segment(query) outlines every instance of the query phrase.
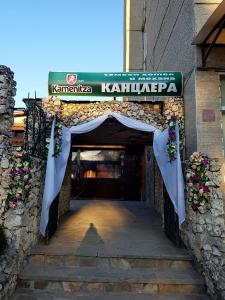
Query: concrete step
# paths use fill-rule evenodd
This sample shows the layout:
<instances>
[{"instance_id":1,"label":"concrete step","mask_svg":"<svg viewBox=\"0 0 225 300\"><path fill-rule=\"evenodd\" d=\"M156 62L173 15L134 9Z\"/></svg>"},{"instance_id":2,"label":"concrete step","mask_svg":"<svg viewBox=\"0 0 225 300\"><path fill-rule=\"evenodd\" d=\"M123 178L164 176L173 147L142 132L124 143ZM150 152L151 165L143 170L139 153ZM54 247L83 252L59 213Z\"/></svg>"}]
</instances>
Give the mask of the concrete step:
<instances>
[{"instance_id":1,"label":"concrete step","mask_svg":"<svg viewBox=\"0 0 225 300\"><path fill-rule=\"evenodd\" d=\"M130 300L175 300L173 299L180 300L210 300L206 295L198 294L174 295L176 294L170 295L154 295L134 293L123 293L107 294L103 293L98 295L75 295L70 293L62 292L47 292L38 290L26 289L18 289L15 294L10 300L73 300Z\"/></svg>"},{"instance_id":2,"label":"concrete step","mask_svg":"<svg viewBox=\"0 0 225 300\"><path fill-rule=\"evenodd\" d=\"M204 283L200 276L192 269L188 269L184 271L172 270L160 271L142 268L137 268L128 270L120 269L99 268L91 267L76 267L54 266L39 266L29 264L22 272L19 277L18 285L20 288L39 289L50 291L63 291L73 293L118 293L127 292L153 294L182 294L205 293L205 288Z\"/></svg>"},{"instance_id":3,"label":"concrete step","mask_svg":"<svg viewBox=\"0 0 225 300\"><path fill-rule=\"evenodd\" d=\"M165 269L184 270L192 268L192 259L188 256L168 256L164 255L164 256L141 257L135 256L117 256L113 257L93 256L65 255L60 255L41 253L37 254L33 253L29 258L29 262L34 265L41 266L57 266L80 267L113 268L125 269L142 268L150 268L154 270L167 270Z\"/></svg>"}]
</instances>

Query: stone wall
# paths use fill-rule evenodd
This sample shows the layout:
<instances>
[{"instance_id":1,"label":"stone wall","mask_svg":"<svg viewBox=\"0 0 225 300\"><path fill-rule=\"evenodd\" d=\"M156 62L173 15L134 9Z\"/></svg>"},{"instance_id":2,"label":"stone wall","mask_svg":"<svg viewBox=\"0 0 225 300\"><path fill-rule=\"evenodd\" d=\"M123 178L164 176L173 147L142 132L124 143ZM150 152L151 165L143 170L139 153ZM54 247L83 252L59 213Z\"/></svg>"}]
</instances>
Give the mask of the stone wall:
<instances>
[{"instance_id":1,"label":"stone wall","mask_svg":"<svg viewBox=\"0 0 225 300\"><path fill-rule=\"evenodd\" d=\"M13 293L16 285L18 272L19 273L32 246L35 245L39 238L39 226L40 218L41 200L43 187L44 169L44 164L41 160L32 158L33 180L32 188L29 199L26 203L19 203L16 209L8 209L2 216L3 228L5 232L9 246L2 257L0 257L1 264L0 267L0 299L7 299L8 296Z\"/></svg>"},{"instance_id":2,"label":"stone wall","mask_svg":"<svg viewBox=\"0 0 225 300\"><path fill-rule=\"evenodd\" d=\"M56 111L60 111L64 125L68 127L74 126L83 123L87 122L96 118L104 114L109 111L116 112L135 119L152 125L161 130L167 126L169 118L172 116L176 116L178 120L180 120L183 125L184 121L184 103L182 98L173 98L175 97L168 98L161 105L157 103L147 102L136 103L132 102L112 101L102 101L90 103L89 102L85 103L60 101L60 99L52 97L53 98L46 98L42 100L42 106L44 110L48 116L52 115Z\"/></svg>"},{"instance_id":3,"label":"stone wall","mask_svg":"<svg viewBox=\"0 0 225 300\"><path fill-rule=\"evenodd\" d=\"M197 213L192 210L190 203L187 202L186 210L187 212L187 219L183 234L183 240L187 246L192 252L196 261L197 265L205 278L209 293L210 293L213 299L225 299L225 228L224 219L225 215L224 208L223 195L220 188L221 179L221 163L217 160L211 160L209 172L212 207L209 211L203 214Z\"/></svg>"},{"instance_id":4,"label":"stone wall","mask_svg":"<svg viewBox=\"0 0 225 300\"><path fill-rule=\"evenodd\" d=\"M0 225L2 224L1 217L5 210L7 194L7 189L9 185L9 179L8 172L10 152L11 142L11 127L13 123L13 119L14 97L16 93L16 82L13 80L14 76L13 72L9 68L0 65Z\"/></svg>"},{"instance_id":5,"label":"stone wall","mask_svg":"<svg viewBox=\"0 0 225 300\"><path fill-rule=\"evenodd\" d=\"M14 76L12 71L8 68L4 66L0 66L0 226L2 227L7 239L8 247L0 258L0 299L7 299L8 296L13 293L16 284L17 276L20 270L22 264L30 250L31 246L35 244L39 236L40 199L42 195L44 163L37 159L32 158L33 178L33 183L31 193L29 199L26 203L20 203L16 209L8 208L7 197L10 181L9 172L9 159L11 155L12 148L11 147L11 129L13 122L14 97L16 93L16 83L13 79Z\"/></svg>"},{"instance_id":6,"label":"stone wall","mask_svg":"<svg viewBox=\"0 0 225 300\"><path fill-rule=\"evenodd\" d=\"M163 116L158 111L158 105L156 108L151 104L142 106L142 104L133 103L129 102L115 101L105 101L89 103L79 103L74 102L72 103L60 102L60 100L52 98L53 99L43 99L43 108L50 116L55 109L55 102L57 105L57 109L61 111L62 115L62 120L65 126L69 127L73 126L90 121L104 114L109 111L116 112L135 119L140 120L157 128L162 130L166 124Z\"/></svg>"}]
</instances>

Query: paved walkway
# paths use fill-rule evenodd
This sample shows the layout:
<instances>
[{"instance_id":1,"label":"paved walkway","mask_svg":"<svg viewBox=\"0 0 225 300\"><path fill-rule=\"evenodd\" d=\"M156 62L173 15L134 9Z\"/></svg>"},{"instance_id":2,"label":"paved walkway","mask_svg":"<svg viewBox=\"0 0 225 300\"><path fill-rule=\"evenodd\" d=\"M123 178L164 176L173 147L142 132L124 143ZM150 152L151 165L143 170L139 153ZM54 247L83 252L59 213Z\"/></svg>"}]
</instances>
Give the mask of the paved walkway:
<instances>
[{"instance_id":1,"label":"paved walkway","mask_svg":"<svg viewBox=\"0 0 225 300\"><path fill-rule=\"evenodd\" d=\"M48 245L40 244L34 247L27 264L19 276L18 288L11 300L67 300L72 299L85 300L208 300L202 278L193 270L190 258L185 249L176 248L168 239L163 232L159 216L140 202L92 201L71 201L71 212L67 215Z\"/></svg>"},{"instance_id":2,"label":"paved walkway","mask_svg":"<svg viewBox=\"0 0 225 300\"><path fill-rule=\"evenodd\" d=\"M57 231L50 241L50 245L36 245L34 252L58 254L73 254L87 256L139 256L143 257L160 256L170 256L182 257L187 255L186 251L175 247L172 243L165 235L163 231L160 218L157 214L152 212L146 207L144 203L138 202L129 202L98 200L82 201L75 200L71 202L71 211L60 225Z\"/></svg>"}]
</instances>

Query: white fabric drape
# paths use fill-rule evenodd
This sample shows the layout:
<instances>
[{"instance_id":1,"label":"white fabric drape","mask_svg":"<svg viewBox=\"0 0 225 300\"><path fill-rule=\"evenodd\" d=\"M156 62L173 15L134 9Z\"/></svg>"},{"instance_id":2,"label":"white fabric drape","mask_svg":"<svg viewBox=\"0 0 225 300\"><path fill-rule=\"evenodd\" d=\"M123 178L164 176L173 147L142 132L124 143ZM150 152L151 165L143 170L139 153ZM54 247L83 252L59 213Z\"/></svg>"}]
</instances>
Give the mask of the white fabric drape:
<instances>
[{"instance_id":1,"label":"white fabric drape","mask_svg":"<svg viewBox=\"0 0 225 300\"><path fill-rule=\"evenodd\" d=\"M177 126L177 160L171 163L168 160L168 155L166 151L166 145L168 137L168 128L162 132L152 126L131 118L126 117L117 113L109 111L104 115L86 123L68 128L63 127L62 142L62 150L56 159L53 155L54 151L54 134L55 120L53 121L51 133L51 139L49 148L44 191L42 206L40 229L41 234L45 236L46 229L48 222L50 205L60 191L65 173L66 167L71 145L71 134L80 134L90 132L98 127L110 116L114 117L122 124L130 128L141 131L150 132L154 132L154 138L153 145L154 153L162 175L166 188L174 206L176 212L179 218L179 224L181 225L185 218L184 193L184 184L179 151L179 131Z\"/></svg>"},{"instance_id":2,"label":"white fabric drape","mask_svg":"<svg viewBox=\"0 0 225 300\"><path fill-rule=\"evenodd\" d=\"M185 218L184 190L184 182L181 162L179 148L179 128L177 123L176 128L176 143L177 141L176 149L177 153L176 156L176 160L169 162L168 160L167 147L168 133L168 129L166 129L162 132L158 131L155 131L154 138L153 146L154 154L158 164L167 191L172 202L179 219L179 227L184 222Z\"/></svg>"}]
</instances>

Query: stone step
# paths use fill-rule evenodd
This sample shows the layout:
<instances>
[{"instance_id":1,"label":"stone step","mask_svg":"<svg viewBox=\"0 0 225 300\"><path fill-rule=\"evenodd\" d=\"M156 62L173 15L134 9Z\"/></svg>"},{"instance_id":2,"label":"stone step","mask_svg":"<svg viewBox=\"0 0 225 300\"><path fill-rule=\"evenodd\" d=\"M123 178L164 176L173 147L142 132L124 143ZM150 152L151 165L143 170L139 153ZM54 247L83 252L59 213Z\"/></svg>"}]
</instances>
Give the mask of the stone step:
<instances>
[{"instance_id":1,"label":"stone step","mask_svg":"<svg viewBox=\"0 0 225 300\"><path fill-rule=\"evenodd\" d=\"M41 266L60 266L77 267L81 267L114 268L124 269L143 268L150 268L156 270L164 270L168 269L180 270L184 270L188 269L192 267L192 259L188 256L179 256L173 257L169 256L139 257L135 256L131 257L127 256L119 257L120 256L115 257L91 256L67 255L43 254L32 254L29 258L29 262L34 265Z\"/></svg>"},{"instance_id":2,"label":"stone step","mask_svg":"<svg viewBox=\"0 0 225 300\"><path fill-rule=\"evenodd\" d=\"M18 289L15 294L10 300L73 300L130 300L175 300L173 299L180 300L210 300L206 295L198 294L174 295L176 294L170 295L152 295L148 294L130 293L122 293L108 294L104 293L97 295L75 295L70 293L62 292L47 292L38 290L26 289Z\"/></svg>"},{"instance_id":3,"label":"stone step","mask_svg":"<svg viewBox=\"0 0 225 300\"><path fill-rule=\"evenodd\" d=\"M159 294L171 294L173 293L180 294L204 293L205 289L204 282L194 270L190 269L185 270L185 272L175 270L159 271L141 268L132 269L128 270L90 267L81 267L39 266L29 264L22 272L19 277L18 286L21 288L42 289L48 291L53 290L64 291L74 293L100 293L104 292L111 293L132 292L136 293Z\"/></svg>"}]
</instances>

